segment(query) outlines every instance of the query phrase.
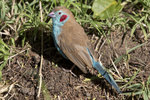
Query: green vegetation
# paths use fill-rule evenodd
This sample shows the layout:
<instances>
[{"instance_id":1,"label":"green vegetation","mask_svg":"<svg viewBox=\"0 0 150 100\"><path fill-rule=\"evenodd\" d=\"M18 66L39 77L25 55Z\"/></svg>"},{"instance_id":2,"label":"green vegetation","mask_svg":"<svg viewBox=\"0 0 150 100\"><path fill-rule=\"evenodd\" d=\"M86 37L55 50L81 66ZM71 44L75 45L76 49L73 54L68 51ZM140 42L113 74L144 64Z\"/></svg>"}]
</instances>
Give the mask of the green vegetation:
<instances>
[{"instance_id":1,"label":"green vegetation","mask_svg":"<svg viewBox=\"0 0 150 100\"><path fill-rule=\"evenodd\" d=\"M135 36L136 30L141 30L142 36L144 38L144 42L136 46L126 50L126 54L122 55L117 58L114 58L114 63L117 64L122 61L128 65L131 58L130 53L136 49L137 49L144 45L148 40L150 36L150 0L123 0L125 1L117 0L119 1L111 0L105 0L106 2L102 2L103 0L41 0L42 6L41 10L39 5L40 0L18 0L20 1L14 0L1 0L0 3L0 80L2 77L2 70L4 67L7 68L7 62L20 53L17 49L20 47L24 50L27 49L23 47L28 47L27 35L30 31L32 41L34 41L43 37L36 34L40 32L42 35L44 33L49 34L52 30L52 21L48 19L47 15L51 12L54 7L59 6L64 6L71 10L75 16L75 19L87 30L86 34L95 34L100 37L105 37L111 44L110 36L112 31L118 30L124 33L129 32L131 40ZM138 98L142 98L145 100L150 100L150 76L144 81L140 80L136 81L137 76L142 69L137 68L133 71L132 76L127 75L121 76L124 78L119 78L116 82L123 82L122 86L120 85L122 90L125 91L122 95L122 99L130 96L133 100ZM44 94L49 98L46 87L42 86L44 89ZM19 40L19 44L15 44L17 40ZM89 81L94 79L87 79L84 81ZM100 5L105 8L97 7ZM41 12L42 10L42 15L41 17ZM106 3L108 1L110 3ZM41 18L42 17L42 21Z\"/></svg>"}]
</instances>

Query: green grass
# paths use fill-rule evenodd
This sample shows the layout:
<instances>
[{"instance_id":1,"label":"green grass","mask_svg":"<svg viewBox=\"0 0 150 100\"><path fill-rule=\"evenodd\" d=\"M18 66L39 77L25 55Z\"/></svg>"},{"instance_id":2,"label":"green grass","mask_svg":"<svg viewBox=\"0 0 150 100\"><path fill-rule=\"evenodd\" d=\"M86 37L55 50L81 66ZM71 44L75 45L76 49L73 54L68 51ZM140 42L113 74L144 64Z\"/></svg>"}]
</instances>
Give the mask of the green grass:
<instances>
[{"instance_id":1,"label":"green grass","mask_svg":"<svg viewBox=\"0 0 150 100\"><path fill-rule=\"evenodd\" d=\"M125 10L120 11L120 12L115 14L113 17L107 18L103 20L99 18L94 18L93 16L92 5L94 1L95 0L82 0L78 1L74 0L41 0L42 2L43 13L42 14L43 18L43 22L41 22L41 18L39 5L39 1L37 0L25 0L21 0L17 2L16 1L12 2L14 0L1 0L0 3L0 58L0 78L2 78L2 70L7 64L8 60L14 59L10 57L16 54L17 54L16 50L17 48L16 44L16 40L21 37L20 43L22 48L26 45L28 44L26 40L27 40L26 33L31 30L33 35L32 36L34 42L37 38L37 33L42 31L50 33L52 30L52 22L51 20L47 21L48 17L48 13L51 12L54 7L59 6L64 6L68 8L72 11L75 16L76 21L79 23L85 28L92 31L85 32L88 34L95 34L99 36L99 37L103 36L107 38L108 37L110 36L112 30L113 31L119 29L123 32L127 32L128 29L130 32L131 38L134 37L134 34L138 28L139 29L141 30L145 41L149 40L150 34L150 0L127 0L123 2L119 0L118 1L124 6L122 6ZM144 100L148 100L150 97L150 75L146 82L141 82L143 81L138 82L134 81L140 70L141 69L137 69L134 73L132 77L128 76L118 80L120 82L124 82L124 84L121 88L124 90L129 90L132 92L126 92L121 95L126 96L131 96L134 100L134 97L139 98L143 98ZM142 44L127 50L126 54L123 55L119 57L114 61L116 63L114 64L119 63L123 60L124 62L128 63L129 58L131 52L139 47L140 47L144 44ZM129 9L131 8L135 8L135 9L131 11Z\"/></svg>"}]
</instances>

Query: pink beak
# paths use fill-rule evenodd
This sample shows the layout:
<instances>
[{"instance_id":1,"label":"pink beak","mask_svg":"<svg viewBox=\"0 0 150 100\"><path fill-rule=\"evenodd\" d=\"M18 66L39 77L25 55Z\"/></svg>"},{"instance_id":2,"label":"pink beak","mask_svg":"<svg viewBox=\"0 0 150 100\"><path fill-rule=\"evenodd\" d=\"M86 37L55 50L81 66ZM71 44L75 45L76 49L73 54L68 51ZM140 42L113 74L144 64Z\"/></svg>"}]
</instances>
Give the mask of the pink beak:
<instances>
[{"instance_id":1,"label":"pink beak","mask_svg":"<svg viewBox=\"0 0 150 100\"><path fill-rule=\"evenodd\" d=\"M53 11L49 14L47 15L51 17L53 17L51 18L56 17L54 12Z\"/></svg>"}]
</instances>

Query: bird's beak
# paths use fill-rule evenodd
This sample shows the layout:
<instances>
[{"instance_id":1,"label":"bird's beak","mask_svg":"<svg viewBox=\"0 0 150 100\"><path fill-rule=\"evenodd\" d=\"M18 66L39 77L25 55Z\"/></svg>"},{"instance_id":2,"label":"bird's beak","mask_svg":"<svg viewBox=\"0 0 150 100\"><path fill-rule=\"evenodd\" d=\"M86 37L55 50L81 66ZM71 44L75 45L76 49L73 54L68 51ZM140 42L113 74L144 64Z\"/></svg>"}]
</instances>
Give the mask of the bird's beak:
<instances>
[{"instance_id":1,"label":"bird's beak","mask_svg":"<svg viewBox=\"0 0 150 100\"><path fill-rule=\"evenodd\" d=\"M49 14L48 15L48 16L54 18L52 17L56 17L54 12L53 11Z\"/></svg>"}]
</instances>

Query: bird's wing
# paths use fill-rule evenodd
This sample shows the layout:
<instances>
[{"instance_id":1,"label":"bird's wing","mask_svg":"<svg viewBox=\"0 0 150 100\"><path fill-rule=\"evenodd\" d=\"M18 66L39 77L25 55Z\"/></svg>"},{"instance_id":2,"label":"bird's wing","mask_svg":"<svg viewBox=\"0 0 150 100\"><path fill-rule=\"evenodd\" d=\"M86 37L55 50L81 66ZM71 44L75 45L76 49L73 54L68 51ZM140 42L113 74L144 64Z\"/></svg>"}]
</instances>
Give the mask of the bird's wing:
<instances>
[{"instance_id":1,"label":"bird's wing","mask_svg":"<svg viewBox=\"0 0 150 100\"><path fill-rule=\"evenodd\" d=\"M88 53L87 47L89 50L90 43L87 36L84 31L82 27L77 24L76 23L76 27L64 27L63 26L62 31L58 38L59 42L59 44L58 44L60 48L67 57L69 59L76 65L85 73L87 73L87 67L92 67L92 62L89 54Z\"/></svg>"},{"instance_id":2,"label":"bird's wing","mask_svg":"<svg viewBox=\"0 0 150 100\"><path fill-rule=\"evenodd\" d=\"M88 54L86 47L83 47L77 44L71 44L73 45L65 43L64 42L60 40L61 42L60 43L60 47L63 52L67 57L68 58L76 65L85 73L87 73L87 66L92 66L92 63L89 55Z\"/></svg>"}]
</instances>

